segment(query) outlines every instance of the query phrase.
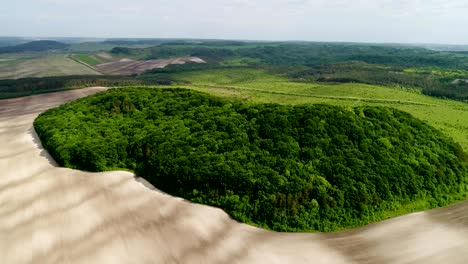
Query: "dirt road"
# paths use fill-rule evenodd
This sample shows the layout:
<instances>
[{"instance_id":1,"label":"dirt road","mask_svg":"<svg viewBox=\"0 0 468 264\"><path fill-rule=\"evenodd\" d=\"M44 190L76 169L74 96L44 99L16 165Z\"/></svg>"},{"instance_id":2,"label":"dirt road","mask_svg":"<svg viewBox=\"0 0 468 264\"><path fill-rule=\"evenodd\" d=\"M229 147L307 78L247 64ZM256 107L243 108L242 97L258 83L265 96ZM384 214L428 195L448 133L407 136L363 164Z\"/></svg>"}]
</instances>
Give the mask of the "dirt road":
<instances>
[{"instance_id":1,"label":"dirt road","mask_svg":"<svg viewBox=\"0 0 468 264\"><path fill-rule=\"evenodd\" d=\"M328 234L294 234L269 232L238 223L232 220L221 210L191 203L166 195L147 187L126 172L90 173L56 167L55 163L42 148L32 127L32 122L39 113L62 103L101 91L106 88L91 88L0 101L0 263L235 263L468 263L468 202L441 209L408 215L347 232Z\"/></svg>"}]
</instances>

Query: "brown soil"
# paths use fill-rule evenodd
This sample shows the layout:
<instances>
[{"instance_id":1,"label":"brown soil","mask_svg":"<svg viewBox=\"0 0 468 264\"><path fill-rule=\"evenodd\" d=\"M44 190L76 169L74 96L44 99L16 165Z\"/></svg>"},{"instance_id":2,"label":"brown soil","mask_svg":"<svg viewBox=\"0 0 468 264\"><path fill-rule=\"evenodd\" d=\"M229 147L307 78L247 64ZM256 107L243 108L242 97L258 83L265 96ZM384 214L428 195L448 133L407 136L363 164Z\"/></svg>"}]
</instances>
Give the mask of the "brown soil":
<instances>
[{"instance_id":1,"label":"brown soil","mask_svg":"<svg viewBox=\"0 0 468 264\"><path fill-rule=\"evenodd\" d=\"M31 124L39 113L69 101L105 90L99 87L86 89L46 94L0 101L0 263L374 263L468 263L468 201L440 209L408 215L345 232L326 234L319 233L299 234L269 232L233 221L222 210L192 203L161 193L146 182L137 180L131 173L118 171L101 173L91 173L57 167L54 161L42 147Z\"/></svg>"},{"instance_id":2,"label":"brown soil","mask_svg":"<svg viewBox=\"0 0 468 264\"><path fill-rule=\"evenodd\" d=\"M109 74L122 75L140 74L146 71L157 68L163 68L169 65L174 64L184 64L188 62L205 63L205 61L199 58L195 57L182 57L184 58L154 60L138 61L130 59L122 59L117 61L96 65L95 68L100 72Z\"/></svg>"},{"instance_id":3,"label":"brown soil","mask_svg":"<svg viewBox=\"0 0 468 264\"><path fill-rule=\"evenodd\" d=\"M108 60L112 60L113 58L109 53L101 52L97 54L97 56Z\"/></svg>"}]
</instances>

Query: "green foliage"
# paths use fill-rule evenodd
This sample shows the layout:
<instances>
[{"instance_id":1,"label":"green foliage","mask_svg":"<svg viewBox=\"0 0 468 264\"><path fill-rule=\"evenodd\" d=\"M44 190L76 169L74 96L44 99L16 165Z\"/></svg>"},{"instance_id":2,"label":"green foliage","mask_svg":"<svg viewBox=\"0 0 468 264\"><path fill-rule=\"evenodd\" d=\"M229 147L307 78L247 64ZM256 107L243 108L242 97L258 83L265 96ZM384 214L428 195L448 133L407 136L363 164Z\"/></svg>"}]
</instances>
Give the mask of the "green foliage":
<instances>
[{"instance_id":1,"label":"green foliage","mask_svg":"<svg viewBox=\"0 0 468 264\"><path fill-rule=\"evenodd\" d=\"M261 62L261 60L252 58L242 57L239 57L235 58L230 58L226 59L221 62L221 65L227 67L242 67L259 65Z\"/></svg>"},{"instance_id":2,"label":"green foliage","mask_svg":"<svg viewBox=\"0 0 468 264\"><path fill-rule=\"evenodd\" d=\"M458 145L425 123L406 113L391 108L377 107L362 107L348 108L324 105L311 105L293 106L271 104L263 105L249 105L183 89L135 89L125 88L106 92L70 103L41 114L33 124L45 147L59 163L68 167L96 171L121 168L133 169L163 191L198 202L220 207L238 220L279 231L330 231L364 224L387 217L411 204L418 207L425 208L446 204L466 193L467 176L466 156Z\"/></svg>"},{"instance_id":3,"label":"green foliage","mask_svg":"<svg viewBox=\"0 0 468 264\"><path fill-rule=\"evenodd\" d=\"M421 48L364 44L332 43L257 43L250 45L246 42L244 45L238 44L227 45L227 46L204 43L197 44L183 43L168 45L161 45L153 47L140 49L117 47L112 52L116 54L121 54L134 55L141 54L148 55L148 58L154 58L193 55L216 59L245 58L260 60L263 64L274 65L299 65L316 66L326 64L334 64L344 62L352 62L356 61L371 64L405 67L433 67L451 69L468 69L468 56L460 53L456 53L433 51Z\"/></svg>"},{"instance_id":4,"label":"green foliage","mask_svg":"<svg viewBox=\"0 0 468 264\"><path fill-rule=\"evenodd\" d=\"M190 47L180 46L176 46L158 46L149 48L139 49L135 49L123 47L117 47L111 50L111 53L117 55L123 55L139 57L143 57L146 59L156 59L171 58L189 56L195 56L200 57L209 61L217 61L223 58L233 56L236 54L230 49L207 47Z\"/></svg>"},{"instance_id":5,"label":"green foliage","mask_svg":"<svg viewBox=\"0 0 468 264\"><path fill-rule=\"evenodd\" d=\"M42 93L53 92L87 87L100 86L110 87L123 86L148 85L170 84L171 80L163 76L157 76L137 78L129 76L65 76L61 77L29 78L0 80L0 99L13 98L13 97L24 96Z\"/></svg>"},{"instance_id":6,"label":"green foliage","mask_svg":"<svg viewBox=\"0 0 468 264\"><path fill-rule=\"evenodd\" d=\"M169 75L174 82L194 90L256 102L267 103L294 104L330 104L348 107L363 106L382 106L393 107L409 113L433 126L452 138L464 148L468 152L468 121L468 104L451 100L444 100L424 95L417 89L401 86L393 86L371 85L356 83L320 83L304 81L295 81L280 75L274 74L264 70L246 68L224 69L183 72Z\"/></svg>"},{"instance_id":7,"label":"green foliage","mask_svg":"<svg viewBox=\"0 0 468 264\"><path fill-rule=\"evenodd\" d=\"M71 56L73 59L91 66L96 66L96 65L108 62L112 61L111 60L103 58L97 55L83 54L79 54Z\"/></svg>"},{"instance_id":8,"label":"green foliage","mask_svg":"<svg viewBox=\"0 0 468 264\"><path fill-rule=\"evenodd\" d=\"M444 52L415 47L399 45L388 45L341 43L287 42L258 42L199 40L123 39L116 39L94 44L106 49L111 49L110 53L116 58L130 58L138 60L170 58L189 56L200 57L209 63L202 65L175 65L166 70L157 69L146 74L150 75L164 73L167 80L174 79L167 74L217 68L247 67L264 69L272 73L288 76L292 81L318 83L359 83L376 85L397 86L420 91L427 95L464 101L468 101L468 82L456 82L457 79L468 80L468 55L461 52ZM72 69L65 71L63 67L50 68L50 61L17 65L8 59L3 64L0 57L0 67L5 73L9 70L14 69L10 74L3 74L4 78L13 78L35 76L50 76L63 75L92 74L92 69L79 65L81 69ZM82 54L74 56L79 60L91 66L104 62L103 58L95 54ZM37 46L41 48L52 48L58 45L48 42L33 42L20 47ZM69 49L75 50L76 45L82 45L86 51L86 43L72 45ZM15 67L22 69L18 71Z\"/></svg>"},{"instance_id":9,"label":"green foliage","mask_svg":"<svg viewBox=\"0 0 468 264\"><path fill-rule=\"evenodd\" d=\"M416 70L402 69L398 67L386 67L362 63L340 63L313 67L305 70L289 71L288 76L294 80L305 82L340 83L358 83L393 86L398 85L403 87L419 89L425 94L438 97L442 97L460 100L464 101L468 101L468 83L464 82L456 82L456 78L461 78L468 76L468 72L464 71L440 70Z\"/></svg>"},{"instance_id":10,"label":"green foliage","mask_svg":"<svg viewBox=\"0 0 468 264\"><path fill-rule=\"evenodd\" d=\"M162 45L167 46L190 46L197 47L195 46L212 47L241 47L250 46L262 43L260 42L250 42L231 40L175 40L177 41L173 41L163 42Z\"/></svg>"},{"instance_id":11,"label":"green foliage","mask_svg":"<svg viewBox=\"0 0 468 264\"><path fill-rule=\"evenodd\" d=\"M345 83L355 82L359 83L398 86L421 89L423 93L433 96L449 98L464 101L468 100L468 87L466 83L452 83L457 78L463 78L468 79L468 55L457 53L442 52L412 47L338 43L278 43L274 45L267 43L249 46L232 44L231 46L214 46L204 43L196 44L183 42L176 45L162 45L145 49L115 48L112 53L150 59L186 56L199 56L210 62L215 62L218 67L246 66L259 67L283 74L287 74L291 78L299 81ZM409 67L414 71L408 71ZM430 72L425 71L432 68ZM181 70L185 69L180 65Z\"/></svg>"},{"instance_id":12,"label":"green foliage","mask_svg":"<svg viewBox=\"0 0 468 264\"><path fill-rule=\"evenodd\" d=\"M460 57L459 54L447 53L432 51L420 48L396 47L377 45L354 44L310 43L302 44L286 44L275 47L259 47L255 49L245 50L243 55L248 57L261 58L265 63L270 64L294 65L294 64L314 66L318 65L357 61L372 64L405 67L441 67L455 69L468 67L468 56L464 56Z\"/></svg>"},{"instance_id":13,"label":"green foliage","mask_svg":"<svg viewBox=\"0 0 468 264\"><path fill-rule=\"evenodd\" d=\"M101 43L106 44L110 44L116 46L126 46L145 45L158 45L164 42L163 40L159 39L110 39L112 40L107 40Z\"/></svg>"}]
</instances>

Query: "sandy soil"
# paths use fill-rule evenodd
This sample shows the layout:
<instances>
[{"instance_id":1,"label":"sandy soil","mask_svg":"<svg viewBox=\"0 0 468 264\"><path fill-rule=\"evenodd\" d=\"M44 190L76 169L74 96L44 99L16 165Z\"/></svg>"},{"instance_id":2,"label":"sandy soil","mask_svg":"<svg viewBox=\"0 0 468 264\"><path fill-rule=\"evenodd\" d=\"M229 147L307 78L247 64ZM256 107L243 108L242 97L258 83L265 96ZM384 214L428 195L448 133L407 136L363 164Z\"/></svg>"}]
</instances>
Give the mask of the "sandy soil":
<instances>
[{"instance_id":1,"label":"sandy soil","mask_svg":"<svg viewBox=\"0 0 468 264\"><path fill-rule=\"evenodd\" d=\"M108 53L104 52L101 52L96 55L102 58L110 60L114 58Z\"/></svg>"},{"instance_id":2,"label":"sandy soil","mask_svg":"<svg viewBox=\"0 0 468 264\"><path fill-rule=\"evenodd\" d=\"M171 59L147 60L143 61L138 61L130 59L122 59L117 61L96 65L95 69L101 72L109 74L124 75L139 74L152 69L159 68L163 68L169 65L174 64L184 64L188 62L205 63L205 61L197 57L185 57L181 58Z\"/></svg>"},{"instance_id":3,"label":"sandy soil","mask_svg":"<svg viewBox=\"0 0 468 264\"><path fill-rule=\"evenodd\" d=\"M294 234L269 232L235 222L219 209L193 204L157 191L151 185L127 172L89 173L57 167L55 163L42 148L32 127L32 122L40 112L63 103L104 90L106 88L91 88L0 101L0 263L266 263L466 263L468 259L468 201L450 207L404 216L346 232L327 234Z\"/></svg>"}]
</instances>

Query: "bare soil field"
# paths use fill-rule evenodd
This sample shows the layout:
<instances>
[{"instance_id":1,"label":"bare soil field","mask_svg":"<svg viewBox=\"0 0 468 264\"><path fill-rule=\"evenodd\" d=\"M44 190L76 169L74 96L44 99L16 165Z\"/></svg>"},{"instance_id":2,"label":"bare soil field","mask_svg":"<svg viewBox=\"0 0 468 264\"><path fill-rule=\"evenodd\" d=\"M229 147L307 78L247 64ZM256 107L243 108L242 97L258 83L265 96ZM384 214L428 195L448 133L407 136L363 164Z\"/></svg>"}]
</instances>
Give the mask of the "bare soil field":
<instances>
[{"instance_id":1,"label":"bare soil field","mask_svg":"<svg viewBox=\"0 0 468 264\"><path fill-rule=\"evenodd\" d=\"M140 61L129 59L122 59L117 61L100 64L93 67L100 72L108 74L123 75L139 74L152 69L159 68L163 68L169 65L174 64L184 64L188 62L201 63L205 63L205 61L199 58L195 57L182 57L184 58L166 59L152 60Z\"/></svg>"},{"instance_id":2,"label":"bare soil field","mask_svg":"<svg viewBox=\"0 0 468 264\"><path fill-rule=\"evenodd\" d=\"M67 75L100 75L100 73L71 59L65 54L34 54L30 55L18 54L19 55L14 54L7 58L0 58L4 61L0 61L0 79L12 79L30 77L62 76Z\"/></svg>"},{"instance_id":3,"label":"bare soil field","mask_svg":"<svg viewBox=\"0 0 468 264\"><path fill-rule=\"evenodd\" d=\"M106 59L111 60L114 58L108 53L104 52L100 52L100 53L95 54L100 57Z\"/></svg>"},{"instance_id":4,"label":"bare soil field","mask_svg":"<svg viewBox=\"0 0 468 264\"><path fill-rule=\"evenodd\" d=\"M128 172L90 173L58 167L41 145L32 126L33 121L39 113L69 101L106 90L98 87L5 100L0 101L0 263L374 263L465 263L468 258L468 201L448 207L409 215L377 223L366 227L338 233L279 233L267 231L235 222L222 210L192 203L163 193Z\"/></svg>"}]
</instances>

